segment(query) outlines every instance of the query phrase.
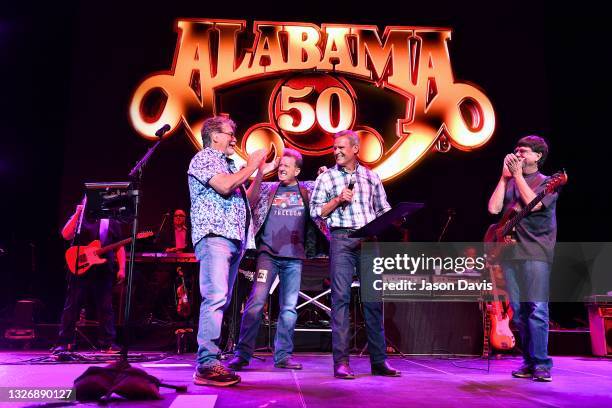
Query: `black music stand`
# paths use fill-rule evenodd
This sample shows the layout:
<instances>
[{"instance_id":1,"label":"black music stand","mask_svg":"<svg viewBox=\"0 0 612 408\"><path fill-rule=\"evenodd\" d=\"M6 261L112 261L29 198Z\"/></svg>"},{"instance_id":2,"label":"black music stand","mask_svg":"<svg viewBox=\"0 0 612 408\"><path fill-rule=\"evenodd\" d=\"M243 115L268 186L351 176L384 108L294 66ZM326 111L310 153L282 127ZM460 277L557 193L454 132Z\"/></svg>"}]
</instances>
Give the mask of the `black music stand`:
<instances>
[{"instance_id":1,"label":"black music stand","mask_svg":"<svg viewBox=\"0 0 612 408\"><path fill-rule=\"evenodd\" d=\"M389 211L385 213L351 234L349 237L354 238L369 238L374 239L384 234L389 229L391 225L396 225L405 223L408 217L424 208L424 203L405 202L401 202ZM390 345L403 356L397 347L389 340L385 333L385 338L386 344ZM384 298L380 301L383 303L382 312L383 328L385 319L384 306ZM361 358L367 347L367 341L359 355ZM357 330L355 330L354 336L357 336Z\"/></svg>"},{"instance_id":2,"label":"black music stand","mask_svg":"<svg viewBox=\"0 0 612 408\"><path fill-rule=\"evenodd\" d=\"M136 212L136 206L133 183L128 181L120 182L107 182L85 183L85 187L87 199L87 204L84 210L87 216L92 219L113 219L123 223L135 222ZM121 358L127 360L127 341L129 334L129 307L131 295L131 280L133 260L130 258L130 265L128 273L128 286L126 296L126 303L124 313L124 344L122 345ZM132 234L132 245L136 234Z\"/></svg>"},{"instance_id":3,"label":"black music stand","mask_svg":"<svg viewBox=\"0 0 612 408\"><path fill-rule=\"evenodd\" d=\"M425 205L422 203L406 202L401 202L389 211L385 213L351 234L350 238L375 238L386 232L390 226L399 223L404 223L407 219L407 217L422 209Z\"/></svg>"},{"instance_id":4,"label":"black music stand","mask_svg":"<svg viewBox=\"0 0 612 408\"><path fill-rule=\"evenodd\" d=\"M131 194L131 182L110 182L106 183L85 183L85 187L87 199L87 204L85 210L86 214L89 218L98 220L103 218L112 219L124 222L130 222L134 217L134 205L133 198Z\"/></svg>"},{"instance_id":5,"label":"black music stand","mask_svg":"<svg viewBox=\"0 0 612 408\"><path fill-rule=\"evenodd\" d=\"M130 329L130 318L132 287L135 258L135 249L138 226L139 207L141 193L140 189L142 178L143 170L149 160L162 141L162 136L171 129L169 125L165 125L155 133L160 138L154 145L150 147L141 159L137 162L128 175L131 181L103 183L86 183L88 207L92 199L92 203L88 214L102 218L111 218L132 224L130 252L126 275L127 286L126 291L126 299L124 311L124 339L121 352L121 359L127 362L129 345Z\"/></svg>"}]
</instances>

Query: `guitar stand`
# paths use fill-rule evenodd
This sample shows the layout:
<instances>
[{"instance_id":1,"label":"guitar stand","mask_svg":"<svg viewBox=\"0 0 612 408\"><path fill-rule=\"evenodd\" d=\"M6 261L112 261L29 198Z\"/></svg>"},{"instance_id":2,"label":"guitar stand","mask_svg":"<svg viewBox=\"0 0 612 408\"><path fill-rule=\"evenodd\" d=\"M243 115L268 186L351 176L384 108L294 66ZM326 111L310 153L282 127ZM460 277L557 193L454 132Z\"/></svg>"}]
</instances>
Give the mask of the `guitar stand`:
<instances>
[{"instance_id":1,"label":"guitar stand","mask_svg":"<svg viewBox=\"0 0 612 408\"><path fill-rule=\"evenodd\" d=\"M98 349L85 333L79 328L79 323L84 321L80 320L75 324L75 337L79 337L83 340L88 344L90 350L95 352L99 350Z\"/></svg>"},{"instance_id":2,"label":"guitar stand","mask_svg":"<svg viewBox=\"0 0 612 408\"><path fill-rule=\"evenodd\" d=\"M487 361L487 374L491 373L490 372L491 356L491 348L489 338L489 331L488 333L489 328L487 324L487 319L488 319L485 300L481 299L479 302L482 314L482 324L484 336L483 345L483 356L481 357L486 357Z\"/></svg>"}]
</instances>

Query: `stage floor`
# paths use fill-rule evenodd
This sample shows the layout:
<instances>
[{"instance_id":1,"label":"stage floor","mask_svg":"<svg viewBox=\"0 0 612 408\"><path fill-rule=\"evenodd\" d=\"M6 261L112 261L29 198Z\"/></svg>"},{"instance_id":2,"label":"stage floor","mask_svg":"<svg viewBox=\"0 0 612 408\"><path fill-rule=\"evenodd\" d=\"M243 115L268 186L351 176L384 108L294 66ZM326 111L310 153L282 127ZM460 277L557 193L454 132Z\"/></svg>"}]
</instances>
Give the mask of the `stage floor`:
<instances>
[{"instance_id":1,"label":"stage floor","mask_svg":"<svg viewBox=\"0 0 612 408\"><path fill-rule=\"evenodd\" d=\"M358 378L354 380L337 380L332 375L332 360L329 354L297 354L296 358L304 364L304 369L295 371L276 369L269 354L264 362L253 360L250 366L240 373L243 382L233 387L222 388L197 386L191 383L194 359L194 354L169 355L162 360L134 364L168 383L188 385L188 393L181 394L162 388L163 401L127 402L120 400L110 406L188 407L210 408L215 407L254 407L265 408L288 407L404 407L414 405L421 407L524 407L528 406L549 407L612 407L612 360L578 357L554 357L553 383L540 383L524 379L513 379L509 372L521 362L518 358L493 359L487 374L487 360L470 358L426 357L390 358L391 365L402 370L402 378L376 377L369 375L369 358L353 356L350 363ZM0 352L0 387L71 387L74 378L81 374L89 365L83 364L38 364L16 365L17 362L44 357L45 353L35 352ZM37 406L33 403L0 403L0 406Z\"/></svg>"}]
</instances>

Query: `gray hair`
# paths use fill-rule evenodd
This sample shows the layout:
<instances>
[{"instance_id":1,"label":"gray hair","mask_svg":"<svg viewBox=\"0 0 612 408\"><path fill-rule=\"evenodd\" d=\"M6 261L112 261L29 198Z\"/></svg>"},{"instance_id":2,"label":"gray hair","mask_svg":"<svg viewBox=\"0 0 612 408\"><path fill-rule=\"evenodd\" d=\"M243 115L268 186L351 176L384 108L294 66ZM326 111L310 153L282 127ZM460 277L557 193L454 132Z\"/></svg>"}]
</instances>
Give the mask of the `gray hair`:
<instances>
[{"instance_id":1,"label":"gray hair","mask_svg":"<svg viewBox=\"0 0 612 408\"><path fill-rule=\"evenodd\" d=\"M209 118L204 121L201 132L202 141L203 147L210 147L212 142L212 133L217 132L222 132L222 128L224 124L228 124L232 129L235 133L236 127L235 122L228 117L224 116L215 116Z\"/></svg>"},{"instance_id":2,"label":"gray hair","mask_svg":"<svg viewBox=\"0 0 612 408\"><path fill-rule=\"evenodd\" d=\"M333 135L333 139L335 140L341 137L347 137L349 140L351 145L354 146L360 146L360 141L358 136L357 133L352 130L343 130Z\"/></svg>"},{"instance_id":3,"label":"gray hair","mask_svg":"<svg viewBox=\"0 0 612 408\"><path fill-rule=\"evenodd\" d=\"M296 166L296 167L301 169L303 166L303 158L301 154L296 150L288 148L284 148L282 156L285 157L289 157L294 158Z\"/></svg>"}]
</instances>

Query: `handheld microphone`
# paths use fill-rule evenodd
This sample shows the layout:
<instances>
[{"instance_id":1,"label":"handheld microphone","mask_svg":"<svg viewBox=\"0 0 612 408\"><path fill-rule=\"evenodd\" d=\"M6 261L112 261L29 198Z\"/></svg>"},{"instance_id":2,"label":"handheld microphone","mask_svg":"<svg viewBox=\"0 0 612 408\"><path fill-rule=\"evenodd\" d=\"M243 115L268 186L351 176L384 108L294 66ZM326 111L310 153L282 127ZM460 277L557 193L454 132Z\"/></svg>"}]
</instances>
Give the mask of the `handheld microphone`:
<instances>
[{"instance_id":1,"label":"handheld microphone","mask_svg":"<svg viewBox=\"0 0 612 408\"><path fill-rule=\"evenodd\" d=\"M354 173L351 173L349 183L347 187L349 190L353 191L355 182L355 177ZM348 202L344 202L342 205L342 209L344 209L349 204Z\"/></svg>"},{"instance_id":2,"label":"handheld microphone","mask_svg":"<svg viewBox=\"0 0 612 408\"><path fill-rule=\"evenodd\" d=\"M350 177L349 186L348 184L348 189L352 191L354 187L355 182L355 178L354 173L351 173Z\"/></svg>"},{"instance_id":3,"label":"handheld microphone","mask_svg":"<svg viewBox=\"0 0 612 408\"><path fill-rule=\"evenodd\" d=\"M168 132L171 128L169 124L166 124L163 126L155 132L155 134L156 136L161 138L164 134Z\"/></svg>"}]
</instances>

